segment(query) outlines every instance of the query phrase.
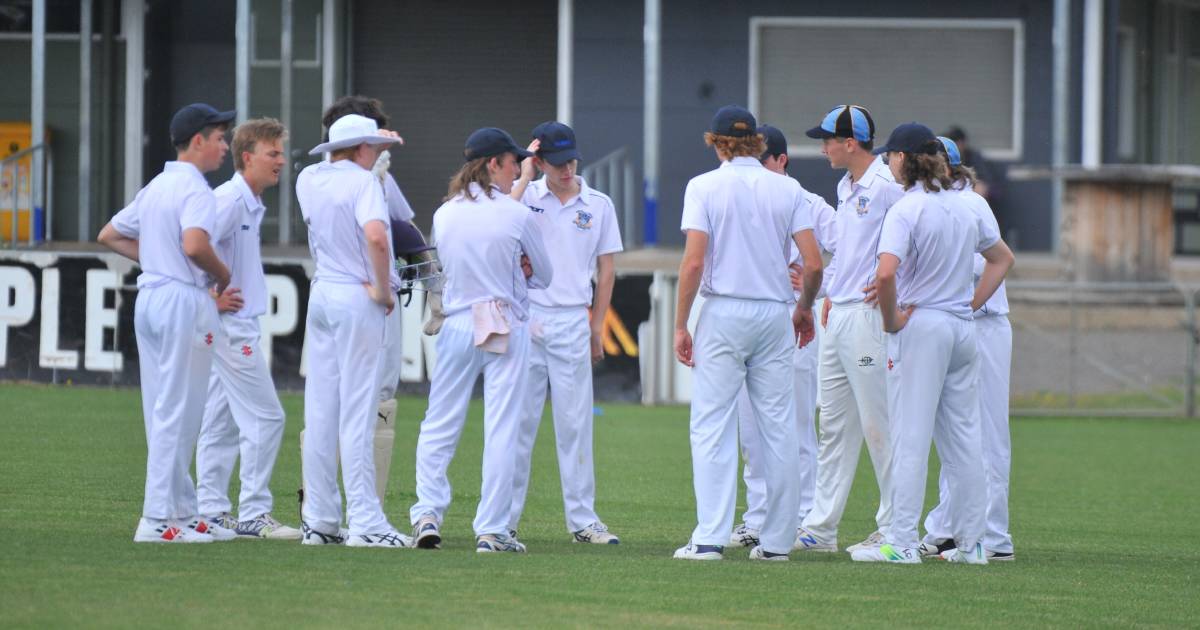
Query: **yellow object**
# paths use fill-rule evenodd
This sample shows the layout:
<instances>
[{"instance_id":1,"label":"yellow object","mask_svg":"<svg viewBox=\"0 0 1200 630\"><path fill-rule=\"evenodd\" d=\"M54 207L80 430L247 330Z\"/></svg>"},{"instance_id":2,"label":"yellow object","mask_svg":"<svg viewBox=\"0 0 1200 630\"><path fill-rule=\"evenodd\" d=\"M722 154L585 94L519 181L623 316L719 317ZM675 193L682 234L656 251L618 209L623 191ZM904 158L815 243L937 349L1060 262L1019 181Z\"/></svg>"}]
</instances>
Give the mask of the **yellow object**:
<instances>
[{"instance_id":1,"label":"yellow object","mask_svg":"<svg viewBox=\"0 0 1200 630\"><path fill-rule=\"evenodd\" d=\"M17 186L18 239L23 241L28 240L32 223L32 201L31 190L32 154L18 160L15 182L13 177L14 171L10 162L0 169L0 240L10 241L12 237L13 187ZM0 122L0 160L5 158L29 147L32 143L32 125L27 122Z\"/></svg>"}]
</instances>

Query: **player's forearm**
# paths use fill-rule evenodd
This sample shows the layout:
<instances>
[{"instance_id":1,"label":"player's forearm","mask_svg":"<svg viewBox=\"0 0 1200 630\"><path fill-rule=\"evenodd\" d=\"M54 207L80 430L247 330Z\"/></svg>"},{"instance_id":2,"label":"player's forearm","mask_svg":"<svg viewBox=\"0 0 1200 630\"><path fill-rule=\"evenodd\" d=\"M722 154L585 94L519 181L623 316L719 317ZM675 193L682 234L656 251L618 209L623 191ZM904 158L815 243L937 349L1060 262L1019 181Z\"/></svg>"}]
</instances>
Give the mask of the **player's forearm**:
<instances>
[{"instance_id":1,"label":"player's forearm","mask_svg":"<svg viewBox=\"0 0 1200 630\"><path fill-rule=\"evenodd\" d=\"M230 280L230 272L226 265L220 260L212 246L207 232L198 228L189 228L184 231L182 239L182 249L191 261L208 274L216 283L217 293L224 291Z\"/></svg>"},{"instance_id":2,"label":"player's forearm","mask_svg":"<svg viewBox=\"0 0 1200 630\"><path fill-rule=\"evenodd\" d=\"M1005 261L993 262L987 261L976 286L971 305L972 312L978 310L994 295L1003 281L1012 265L1013 261L1011 256Z\"/></svg>"},{"instance_id":3,"label":"player's forearm","mask_svg":"<svg viewBox=\"0 0 1200 630\"><path fill-rule=\"evenodd\" d=\"M685 330L700 282L700 278L703 268L703 260L699 264L685 260L679 270L678 295L675 323L675 330Z\"/></svg>"},{"instance_id":4,"label":"player's forearm","mask_svg":"<svg viewBox=\"0 0 1200 630\"><path fill-rule=\"evenodd\" d=\"M376 290L382 293L386 293L390 291L389 279L390 275L390 263L387 242L385 238L373 238L369 236L367 240L368 257L372 272L372 284Z\"/></svg>"},{"instance_id":5,"label":"player's forearm","mask_svg":"<svg viewBox=\"0 0 1200 630\"><path fill-rule=\"evenodd\" d=\"M805 310L811 310L812 306L821 287L823 274L823 270L821 266L821 261L818 257L815 268L811 268L806 265L803 276L804 280L804 288L798 305Z\"/></svg>"},{"instance_id":6,"label":"player's forearm","mask_svg":"<svg viewBox=\"0 0 1200 630\"><path fill-rule=\"evenodd\" d=\"M97 241L114 252L135 262L139 262L139 241L125 236L119 232L110 224L106 224L97 237Z\"/></svg>"},{"instance_id":7,"label":"player's forearm","mask_svg":"<svg viewBox=\"0 0 1200 630\"><path fill-rule=\"evenodd\" d=\"M605 257L601 257L598 265L597 282L592 307L592 327L598 331L602 326L611 302L612 293L615 283L615 274L610 253L606 264Z\"/></svg>"},{"instance_id":8,"label":"player's forearm","mask_svg":"<svg viewBox=\"0 0 1200 630\"><path fill-rule=\"evenodd\" d=\"M877 278L878 293L877 293L883 326L886 331L896 330L898 324L897 317L897 292L895 275L888 276L881 276Z\"/></svg>"}]
</instances>

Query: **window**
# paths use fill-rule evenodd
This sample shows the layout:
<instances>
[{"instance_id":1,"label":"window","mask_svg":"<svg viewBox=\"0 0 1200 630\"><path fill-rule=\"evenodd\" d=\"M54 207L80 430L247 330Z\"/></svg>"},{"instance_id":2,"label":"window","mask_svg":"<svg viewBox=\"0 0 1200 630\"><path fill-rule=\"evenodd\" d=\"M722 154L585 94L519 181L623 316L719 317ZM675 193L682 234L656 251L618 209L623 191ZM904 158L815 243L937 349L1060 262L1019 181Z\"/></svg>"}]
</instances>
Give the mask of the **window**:
<instances>
[{"instance_id":1,"label":"window","mask_svg":"<svg viewBox=\"0 0 1200 630\"><path fill-rule=\"evenodd\" d=\"M939 132L954 124L966 130L973 146L998 159L1018 159L1022 156L1024 60L1023 23L1014 19L911 19L756 17L750 20L750 106L761 122L777 126L790 138L800 138L836 104L857 104L869 108L876 124L876 138L881 142L897 124L917 119ZM817 144L792 141L788 151L795 157L819 155Z\"/></svg>"}]
</instances>

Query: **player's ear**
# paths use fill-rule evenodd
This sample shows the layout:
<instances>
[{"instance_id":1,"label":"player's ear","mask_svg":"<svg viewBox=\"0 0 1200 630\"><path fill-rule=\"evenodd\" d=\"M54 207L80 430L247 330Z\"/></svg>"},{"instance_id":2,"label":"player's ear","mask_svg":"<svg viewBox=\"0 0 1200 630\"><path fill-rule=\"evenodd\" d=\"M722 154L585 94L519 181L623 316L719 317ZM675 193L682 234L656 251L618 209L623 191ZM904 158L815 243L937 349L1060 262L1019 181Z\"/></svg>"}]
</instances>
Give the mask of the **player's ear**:
<instances>
[{"instance_id":1,"label":"player's ear","mask_svg":"<svg viewBox=\"0 0 1200 630\"><path fill-rule=\"evenodd\" d=\"M786 153L778 155L777 158L779 161L782 168L786 169L788 165L789 159L788 155Z\"/></svg>"}]
</instances>

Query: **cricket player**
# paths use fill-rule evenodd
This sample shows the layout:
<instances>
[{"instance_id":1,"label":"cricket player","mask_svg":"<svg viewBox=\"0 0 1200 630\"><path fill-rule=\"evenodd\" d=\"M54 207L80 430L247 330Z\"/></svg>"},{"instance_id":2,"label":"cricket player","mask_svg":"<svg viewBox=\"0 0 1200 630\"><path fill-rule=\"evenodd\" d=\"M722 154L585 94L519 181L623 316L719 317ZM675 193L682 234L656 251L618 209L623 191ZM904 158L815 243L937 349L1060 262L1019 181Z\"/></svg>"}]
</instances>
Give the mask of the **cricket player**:
<instances>
[{"instance_id":1,"label":"cricket player","mask_svg":"<svg viewBox=\"0 0 1200 630\"><path fill-rule=\"evenodd\" d=\"M252 538L298 540L302 536L299 529L282 524L272 517L273 499L269 485L283 435L285 416L277 395L267 360L261 351L259 317L266 313L268 296L261 256L260 228L266 209L262 201L262 192L278 183L280 169L287 158L284 147L288 130L276 119L264 118L246 121L235 129L232 145L235 175L215 190L217 201L213 238L218 256L231 269L233 287L217 299L222 333L213 347L213 366L196 457L197 489L200 513L243 536ZM232 517L228 488L234 465L240 453L238 519Z\"/></svg>"},{"instance_id":2,"label":"cricket player","mask_svg":"<svg viewBox=\"0 0 1200 630\"><path fill-rule=\"evenodd\" d=\"M1002 282L991 297L973 315L979 358L978 390L987 486L986 528L983 540L983 550L989 561L1009 561L1014 559L1012 538L1009 532L1008 499L1011 447L1009 428L1009 387L1011 374L1012 330L1007 314L1009 310L1005 286ZM939 503L927 516L924 523L927 532L920 547L922 556L937 555L956 548L950 518L950 480L944 467L939 476ZM939 137L945 151L955 189L989 227L999 233L998 223L986 200L974 192L975 172L964 164L956 143L949 138ZM982 255L976 254L973 261L974 282L978 283L986 263Z\"/></svg>"},{"instance_id":3,"label":"cricket player","mask_svg":"<svg viewBox=\"0 0 1200 630\"><path fill-rule=\"evenodd\" d=\"M517 146L509 134L497 128L482 128L469 135L464 152L466 162L451 180L445 203L434 214L432 237L444 271L444 320L437 341L437 361L433 372L427 412L420 429L416 454L416 501L409 511L418 547L439 548L442 540L440 527L452 498L447 471L465 423L468 404L477 378L484 375L484 440L481 495L473 525L478 553L526 551L509 532L519 427L529 391L529 310L527 289L547 289L553 278L552 264L542 238L541 216L509 197L522 161L533 154Z\"/></svg>"},{"instance_id":4,"label":"cricket player","mask_svg":"<svg viewBox=\"0 0 1200 630\"><path fill-rule=\"evenodd\" d=\"M882 545L852 551L852 560L865 562L920 563L918 527L923 505L931 440L935 442L949 483L950 521L958 548L942 555L949 561L976 564L988 563L981 544L984 531L986 495L977 382L978 358L972 313L990 298L1013 263L1012 254L989 222L965 206L962 195L952 189L948 167L933 131L917 122L898 126L878 153L883 153L895 180L905 188L905 195L890 209L878 245L879 261L874 286L888 339L887 377L892 429L891 491L894 514ZM977 287L973 280L973 254L981 252L986 262Z\"/></svg>"},{"instance_id":5,"label":"cricket player","mask_svg":"<svg viewBox=\"0 0 1200 630\"><path fill-rule=\"evenodd\" d=\"M306 326L310 355L319 359L310 362L305 387L305 430L302 459L305 494L302 509L303 544L345 544L358 547L409 548L412 540L395 530L385 517L376 491L373 430L378 403L379 355L385 336L385 320L396 304L390 282L392 261L389 244L389 221L382 188L371 170L383 149L398 142L394 134L382 134L373 119L351 114L337 119L328 130L329 141L316 146L309 154L330 153L329 160L309 166L300 173L296 186L297 197L309 234L309 247L316 266L310 293ZM347 499L348 535L341 533L341 497L337 487L338 452Z\"/></svg>"},{"instance_id":6,"label":"cricket player","mask_svg":"<svg viewBox=\"0 0 1200 630\"><path fill-rule=\"evenodd\" d=\"M215 233L216 198L202 174L219 168L228 150L224 135L236 112L220 112L205 103L194 103L177 111L170 122L170 134L178 159L165 164L163 172L146 185L129 205L116 214L101 231L97 241L140 265L134 323L138 349L143 410L148 449L143 513L134 536L134 542L179 543L202 543L236 538L234 531L201 518L189 469L201 425L214 345L220 334L216 303L208 291L224 294L231 280L230 271L213 250L210 237Z\"/></svg>"},{"instance_id":7,"label":"cricket player","mask_svg":"<svg viewBox=\"0 0 1200 630\"><path fill-rule=\"evenodd\" d=\"M847 550L879 544L891 518L890 497L890 444L885 366L886 350L878 307L864 301L863 288L874 280L875 256L882 223L890 207L904 194L882 161L871 153L876 128L867 109L853 105L838 105L805 135L822 141L822 151L833 168L847 169L837 186L838 203L834 229L837 250L831 264L837 270L825 285L828 318L820 350L820 419L816 492L812 510L806 516L794 542L796 551L836 552L838 528L857 468L861 446L865 439L879 487L880 504L876 514L877 531Z\"/></svg>"},{"instance_id":8,"label":"cricket player","mask_svg":"<svg viewBox=\"0 0 1200 630\"><path fill-rule=\"evenodd\" d=\"M509 529L514 537L524 508L529 482L532 453L549 386L566 524L576 543L619 544L619 540L595 514L595 479L592 447L593 425L592 363L603 359L603 324L610 302L615 279L613 254L623 250L613 202L607 195L593 189L576 173L580 157L573 129L553 120L536 126L531 134L539 147L534 157L524 162L521 176L510 195L543 216L544 237L555 278L548 288L529 291L531 344L529 362L529 392L520 427ZM530 182L535 167L543 173L543 178Z\"/></svg>"},{"instance_id":9,"label":"cricket player","mask_svg":"<svg viewBox=\"0 0 1200 630\"><path fill-rule=\"evenodd\" d=\"M796 420L800 446L800 468L797 480L800 490L798 515L801 522L811 509L815 491L817 446L815 420L817 401L817 363L821 326L814 326L814 341L805 346L794 350L792 360L795 377ZM743 522L735 527L730 539L730 545L752 547L757 545L766 507L765 480L760 473L761 444L753 427L753 408L747 390L744 386L738 396L739 436L744 463L743 478L746 488L747 509L743 516ZM757 130L765 138L766 152L759 158L765 168L787 176L788 153L786 137L778 128L763 124ZM814 234L821 249L832 253L835 248L832 242L833 210L819 195L806 191L814 210ZM793 245L789 264L790 279L798 301L803 285L803 270L799 250ZM826 269L823 274L826 283L831 274L831 269Z\"/></svg>"},{"instance_id":10,"label":"cricket player","mask_svg":"<svg viewBox=\"0 0 1200 630\"><path fill-rule=\"evenodd\" d=\"M737 394L745 384L754 412L753 428L763 447L760 462L765 483L766 507L759 544L750 551L751 560L787 560L795 538L800 491L795 474L800 470L794 387L793 348L809 344L813 336L812 304L821 283L822 263L813 230L812 202L797 181L766 169L759 160L766 147L752 114L739 106L725 106L716 113L705 139L721 161L721 167L692 179L686 188L681 228L686 234L685 252L680 266L674 342L676 359L693 369L693 393L691 407L691 444L698 523L688 544L674 552L675 559L720 560L730 535L737 492ZM804 270L803 293L797 304L788 275L788 264L793 241L799 249ZM695 346L686 324L698 289L705 299L696 328Z\"/></svg>"}]
</instances>

